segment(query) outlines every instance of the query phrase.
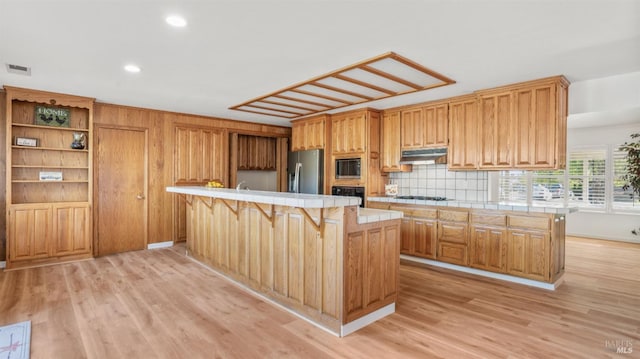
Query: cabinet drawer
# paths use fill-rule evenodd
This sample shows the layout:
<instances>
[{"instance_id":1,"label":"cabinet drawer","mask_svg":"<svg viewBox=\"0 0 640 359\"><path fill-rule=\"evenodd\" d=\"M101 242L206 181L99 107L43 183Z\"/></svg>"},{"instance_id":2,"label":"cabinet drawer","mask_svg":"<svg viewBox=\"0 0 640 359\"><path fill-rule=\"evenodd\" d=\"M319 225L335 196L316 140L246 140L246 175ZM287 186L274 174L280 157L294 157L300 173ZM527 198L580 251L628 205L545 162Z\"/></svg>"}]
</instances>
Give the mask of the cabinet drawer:
<instances>
[{"instance_id":1,"label":"cabinet drawer","mask_svg":"<svg viewBox=\"0 0 640 359\"><path fill-rule=\"evenodd\" d=\"M468 258L467 247L466 245L447 243L439 243L437 255L436 259L440 261L461 265L465 266L468 265Z\"/></svg>"},{"instance_id":2,"label":"cabinet drawer","mask_svg":"<svg viewBox=\"0 0 640 359\"><path fill-rule=\"evenodd\" d=\"M419 209L417 208L413 210L413 214L411 214L415 217L421 218L436 219L438 216L438 211L435 209L425 208L421 208Z\"/></svg>"},{"instance_id":3,"label":"cabinet drawer","mask_svg":"<svg viewBox=\"0 0 640 359\"><path fill-rule=\"evenodd\" d=\"M471 222L475 224L482 224L500 226L506 226L506 215L500 214L476 213L471 213Z\"/></svg>"},{"instance_id":4,"label":"cabinet drawer","mask_svg":"<svg viewBox=\"0 0 640 359\"><path fill-rule=\"evenodd\" d=\"M513 227L526 228L544 230L549 230L551 222L549 217L518 216L510 215L508 218L508 226Z\"/></svg>"},{"instance_id":5,"label":"cabinet drawer","mask_svg":"<svg viewBox=\"0 0 640 359\"><path fill-rule=\"evenodd\" d=\"M469 214L467 211L461 211L443 210L439 210L438 212L439 218L441 221L464 222L468 222L468 218Z\"/></svg>"}]
</instances>

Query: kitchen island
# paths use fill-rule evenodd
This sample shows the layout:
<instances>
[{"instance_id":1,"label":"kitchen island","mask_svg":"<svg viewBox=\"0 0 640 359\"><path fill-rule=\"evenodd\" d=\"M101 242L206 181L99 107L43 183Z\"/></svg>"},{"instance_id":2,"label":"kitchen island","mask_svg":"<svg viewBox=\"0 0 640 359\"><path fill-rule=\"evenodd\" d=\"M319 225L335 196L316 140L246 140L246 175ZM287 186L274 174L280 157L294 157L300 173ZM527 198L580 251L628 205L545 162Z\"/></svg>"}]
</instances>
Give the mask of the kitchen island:
<instances>
[{"instance_id":1,"label":"kitchen island","mask_svg":"<svg viewBox=\"0 0 640 359\"><path fill-rule=\"evenodd\" d=\"M348 334L394 312L398 291L400 236L400 220L403 212L358 208L360 198L287 193L194 187L167 187L168 192L177 193L187 204L187 254L221 274L281 306L339 336Z\"/></svg>"},{"instance_id":2,"label":"kitchen island","mask_svg":"<svg viewBox=\"0 0 640 359\"><path fill-rule=\"evenodd\" d=\"M403 199L392 197L367 197L369 207L401 211L405 214L402 220L401 259L407 260L552 290L562 283L565 259L565 223L567 214L577 211L576 207L541 207L506 203L444 200L440 201L415 199Z\"/></svg>"}]
</instances>

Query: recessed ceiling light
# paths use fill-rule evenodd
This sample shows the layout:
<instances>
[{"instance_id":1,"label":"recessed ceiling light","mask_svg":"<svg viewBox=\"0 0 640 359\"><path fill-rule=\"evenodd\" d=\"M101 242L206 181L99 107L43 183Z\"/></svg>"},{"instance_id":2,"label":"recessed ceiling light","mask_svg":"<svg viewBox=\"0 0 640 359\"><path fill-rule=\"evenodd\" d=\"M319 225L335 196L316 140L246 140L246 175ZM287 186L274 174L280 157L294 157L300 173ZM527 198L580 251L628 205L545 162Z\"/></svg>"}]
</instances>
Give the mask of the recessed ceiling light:
<instances>
[{"instance_id":1,"label":"recessed ceiling light","mask_svg":"<svg viewBox=\"0 0 640 359\"><path fill-rule=\"evenodd\" d=\"M173 15L169 16L165 19L168 24L174 27L185 27L187 24L186 20L182 17L177 15Z\"/></svg>"},{"instance_id":2,"label":"recessed ceiling light","mask_svg":"<svg viewBox=\"0 0 640 359\"><path fill-rule=\"evenodd\" d=\"M125 65L124 68L127 71L133 73L137 73L141 71L141 69L139 66L132 64L127 64L129 65Z\"/></svg>"}]
</instances>

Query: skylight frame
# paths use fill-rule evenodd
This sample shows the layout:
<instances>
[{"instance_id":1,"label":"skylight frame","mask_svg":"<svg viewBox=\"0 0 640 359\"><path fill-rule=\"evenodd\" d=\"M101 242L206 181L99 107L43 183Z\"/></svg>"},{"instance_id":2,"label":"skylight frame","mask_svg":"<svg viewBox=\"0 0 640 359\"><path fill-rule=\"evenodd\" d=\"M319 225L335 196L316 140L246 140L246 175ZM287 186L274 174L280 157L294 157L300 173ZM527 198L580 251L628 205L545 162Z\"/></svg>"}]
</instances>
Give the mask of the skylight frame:
<instances>
[{"instance_id":1,"label":"skylight frame","mask_svg":"<svg viewBox=\"0 0 640 359\"><path fill-rule=\"evenodd\" d=\"M427 90L456 83L454 80L393 52L388 52L383 54L340 69L253 99L231 107L229 109L285 118L293 119L353 105L360 104L414 92ZM360 74L367 73L371 77L369 82L362 78L355 78L348 73L353 69L361 70ZM398 71L382 71L379 67L387 67L391 62L397 67ZM419 71L420 77L429 81L418 81L416 77L401 76ZM380 96L371 95L376 91ZM316 91L309 91L314 88L321 89ZM271 104L275 107L270 108L270 102L277 102ZM376 68L376 64L385 64ZM341 81L329 81L335 79Z\"/></svg>"}]
</instances>

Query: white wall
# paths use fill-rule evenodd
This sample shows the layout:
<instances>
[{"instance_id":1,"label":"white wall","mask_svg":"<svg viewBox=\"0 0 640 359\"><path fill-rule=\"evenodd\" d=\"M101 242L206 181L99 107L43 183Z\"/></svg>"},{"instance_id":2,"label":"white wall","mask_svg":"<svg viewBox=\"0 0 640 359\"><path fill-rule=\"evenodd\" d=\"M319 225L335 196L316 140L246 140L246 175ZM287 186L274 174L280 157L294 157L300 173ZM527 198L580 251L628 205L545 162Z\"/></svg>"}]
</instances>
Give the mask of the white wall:
<instances>
[{"instance_id":1,"label":"white wall","mask_svg":"<svg viewBox=\"0 0 640 359\"><path fill-rule=\"evenodd\" d=\"M252 190L273 191L277 191L277 171L237 171L237 183L240 183L241 181L245 181L241 188L247 187Z\"/></svg>"},{"instance_id":2,"label":"white wall","mask_svg":"<svg viewBox=\"0 0 640 359\"><path fill-rule=\"evenodd\" d=\"M566 229L567 235L571 235L616 240L640 243L640 236L632 235L631 230L640 227L640 213L634 214L615 214L580 211L567 216ZM612 125L597 127L569 128L567 138L568 148L577 147L609 145L617 146L630 139L629 135L636 132L640 132L640 117L635 124ZM606 118L602 118L603 125L607 123Z\"/></svg>"},{"instance_id":3,"label":"white wall","mask_svg":"<svg viewBox=\"0 0 640 359\"><path fill-rule=\"evenodd\" d=\"M611 145L615 146L630 140L629 135L636 132L640 132L640 72L636 72L579 82L571 84L569 90L568 148L584 146ZM640 243L640 237L630 233L632 229L640 227L640 214L617 214L599 213L584 211L567 215L567 234L588 237L635 242Z\"/></svg>"}]
</instances>

